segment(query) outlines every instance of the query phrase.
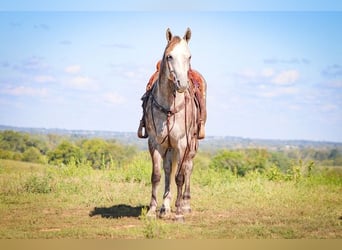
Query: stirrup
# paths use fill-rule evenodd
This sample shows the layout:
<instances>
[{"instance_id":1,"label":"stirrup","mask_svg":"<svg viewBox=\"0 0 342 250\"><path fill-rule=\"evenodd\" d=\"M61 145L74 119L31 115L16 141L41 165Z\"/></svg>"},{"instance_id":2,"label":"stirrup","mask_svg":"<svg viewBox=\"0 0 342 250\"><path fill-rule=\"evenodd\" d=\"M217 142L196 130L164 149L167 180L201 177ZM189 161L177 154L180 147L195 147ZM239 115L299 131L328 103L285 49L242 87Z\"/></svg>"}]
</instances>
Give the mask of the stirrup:
<instances>
[{"instance_id":1,"label":"stirrup","mask_svg":"<svg viewBox=\"0 0 342 250\"><path fill-rule=\"evenodd\" d=\"M204 139L205 137L205 126L203 122L202 121L199 125L199 130L197 138L200 140L200 139Z\"/></svg>"},{"instance_id":2,"label":"stirrup","mask_svg":"<svg viewBox=\"0 0 342 250\"><path fill-rule=\"evenodd\" d=\"M144 120L141 120L139 126L137 134L139 138L143 138L143 139L148 137L147 131L146 130L145 125L143 121Z\"/></svg>"}]
</instances>

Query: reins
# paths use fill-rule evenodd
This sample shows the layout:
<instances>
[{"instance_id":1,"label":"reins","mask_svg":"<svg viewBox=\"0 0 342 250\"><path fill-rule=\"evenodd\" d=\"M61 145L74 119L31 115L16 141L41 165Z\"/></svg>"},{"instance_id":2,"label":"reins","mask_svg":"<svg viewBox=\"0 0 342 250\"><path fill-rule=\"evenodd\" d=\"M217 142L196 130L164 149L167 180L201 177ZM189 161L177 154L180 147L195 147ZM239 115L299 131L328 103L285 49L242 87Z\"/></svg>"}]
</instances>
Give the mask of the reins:
<instances>
[{"instance_id":1,"label":"reins","mask_svg":"<svg viewBox=\"0 0 342 250\"><path fill-rule=\"evenodd\" d=\"M171 144L170 134L173 128L174 127L170 128L170 120L172 116L174 117L173 126L174 126L176 121L175 114L179 112L184 108L184 113L185 117L184 121L185 129L186 142L187 144L181 161L178 167L177 172L177 176L182 169L182 167L187 156L190 151L191 146L190 143L189 136L191 126L193 126L193 119L188 127L188 110L187 105L191 99L193 99L192 93L190 89L184 95L184 101L175 108L175 100L174 102L174 106L173 110L164 107L158 103L151 91L151 107L152 119L155 131L156 131L156 128L154 116L153 107L156 107L160 112L164 113L167 117L166 123L167 131L167 135L165 136L160 144L163 144L167 138L168 142L168 146L165 152L164 156L172 149ZM190 102L191 108L191 116L194 116L194 104ZM174 94L174 100L176 97Z\"/></svg>"},{"instance_id":2,"label":"reins","mask_svg":"<svg viewBox=\"0 0 342 250\"><path fill-rule=\"evenodd\" d=\"M194 100L193 102L194 96L193 90L190 85L184 93L184 99L181 103L176 106L176 102L177 88L179 88L180 82L177 75L176 71L174 69L170 59L166 57L164 52L164 57L165 61L161 63L165 63L168 69L169 73L167 80L170 85L171 81L173 83L172 87L173 93L172 92L173 100L173 107L167 108L160 104L155 97L153 89L150 94L151 100L151 112L154 129L157 135L157 130L153 112L154 108L158 110L162 113L166 115L166 124L167 134L162 140L160 144L161 145L165 143L167 138L167 148L164 154L164 158L167 153L172 149L171 142L171 138L170 134L176 123L176 114L184 109L184 123L186 142L186 146L180 163L178 164L177 175L182 171L185 160L189 154L191 150L191 143L192 137L197 135L190 135L192 132L192 126L196 125L194 109ZM188 112L190 111L193 118L189 122ZM189 111L187 106L190 101L191 109ZM173 117L173 123L171 128L171 117ZM158 82L153 87L157 86ZM159 80L161 77L159 74ZM191 80L188 78L190 82ZM190 124L187 123L190 122Z\"/></svg>"}]
</instances>

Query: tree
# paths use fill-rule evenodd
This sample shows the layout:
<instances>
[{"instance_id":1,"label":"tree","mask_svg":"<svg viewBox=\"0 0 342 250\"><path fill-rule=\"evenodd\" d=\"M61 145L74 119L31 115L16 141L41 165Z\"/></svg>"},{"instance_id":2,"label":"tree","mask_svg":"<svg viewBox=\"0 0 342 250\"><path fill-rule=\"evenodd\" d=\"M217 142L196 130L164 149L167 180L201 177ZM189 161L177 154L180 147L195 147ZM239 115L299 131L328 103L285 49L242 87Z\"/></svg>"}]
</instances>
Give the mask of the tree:
<instances>
[{"instance_id":1,"label":"tree","mask_svg":"<svg viewBox=\"0 0 342 250\"><path fill-rule=\"evenodd\" d=\"M55 150L48 152L48 163L57 165L64 164L66 165L74 160L77 165L80 164L83 160L83 155L80 149L80 148L68 141L64 141L60 144L59 144Z\"/></svg>"},{"instance_id":2,"label":"tree","mask_svg":"<svg viewBox=\"0 0 342 250\"><path fill-rule=\"evenodd\" d=\"M124 162L131 158L132 156L136 154L136 148L129 146L124 146L120 144L113 140L106 141L101 139L94 138L96 139L83 140L80 145L86 159L90 163L93 168L97 169L101 169L114 167L118 167L122 166Z\"/></svg>"},{"instance_id":3,"label":"tree","mask_svg":"<svg viewBox=\"0 0 342 250\"><path fill-rule=\"evenodd\" d=\"M85 140L81 143L81 147L87 161L90 162L91 166L96 169L101 169L105 168L110 160L109 153L109 148L108 143L103 140L99 139L93 139L89 140Z\"/></svg>"},{"instance_id":4,"label":"tree","mask_svg":"<svg viewBox=\"0 0 342 250\"><path fill-rule=\"evenodd\" d=\"M3 131L0 135L0 149L6 150L14 152L18 152L22 153L26 150L27 146L28 145L26 145L29 140L29 139L28 135L13 131L9 130L5 131Z\"/></svg>"}]
</instances>

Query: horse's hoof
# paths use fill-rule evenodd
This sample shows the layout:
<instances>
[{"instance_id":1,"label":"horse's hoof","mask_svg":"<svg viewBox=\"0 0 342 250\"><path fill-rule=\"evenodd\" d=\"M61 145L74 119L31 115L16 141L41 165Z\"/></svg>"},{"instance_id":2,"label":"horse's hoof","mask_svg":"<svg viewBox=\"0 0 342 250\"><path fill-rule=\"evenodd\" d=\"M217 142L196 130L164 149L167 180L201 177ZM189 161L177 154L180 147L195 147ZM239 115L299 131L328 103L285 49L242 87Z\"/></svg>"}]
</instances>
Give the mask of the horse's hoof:
<instances>
[{"instance_id":1,"label":"horse's hoof","mask_svg":"<svg viewBox=\"0 0 342 250\"><path fill-rule=\"evenodd\" d=\"M163 213L159 213L159 218L162 219L170 219L171 217L171 213L169 212L170 213L165 212Z\"/></svg>"},{"instance_id":2,"label":"horse's hoof","mask_svg":"<svg viewBox=\"0 0 342 250\"><path fill-rule=\"evenodd\" d=\"M153 211L149 210L146 215L146 218L151 219L156 219L157 218L156 211Z\"/></svg>"},{"instance_id":3,"label":"horse's hoof","mask_svg":"<svg viewBox=\"0 0 342 250\"><path fill-rule=\"evenodd\" d=\"M171 210L169 209L161 208L160 212L159 213L159 218L163 219L167 219L170 218L171 214Z\"/></svg>"},{"instance_id":4,"label":"horse's hoof","mask_svg":"<svg viewBox=\"0 0 342 250\"><path fill-rule=\"evenodd\" d=\"M182 214L176 214L174 218L175 221L177 222L184 223L185 222L184 215Z\"/></svg>"},{"instance_id":5,"label":"horse's hoof","mask_svg":"<svg viewBox=\"0 0 342 250\"><path fill-rule=\"evenodd\" d=\"M183 213L187 214L191 213L191 208L189 207L183 207L182 210Z\"/></svg>"}]
</instances>

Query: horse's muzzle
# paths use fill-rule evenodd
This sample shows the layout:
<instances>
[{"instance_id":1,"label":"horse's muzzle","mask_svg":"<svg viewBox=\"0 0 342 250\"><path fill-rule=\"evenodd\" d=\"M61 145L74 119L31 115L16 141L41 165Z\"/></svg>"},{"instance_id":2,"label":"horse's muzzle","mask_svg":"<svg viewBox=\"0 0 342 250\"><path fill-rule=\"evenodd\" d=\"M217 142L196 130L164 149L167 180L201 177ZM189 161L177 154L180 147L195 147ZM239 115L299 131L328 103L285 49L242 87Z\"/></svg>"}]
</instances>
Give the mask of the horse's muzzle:
<instances>
[{"instance_id":1,"label":"horse's muzzle","mask_svg":"<svg viewBox=\"0 0 342 250\"><path fill-rule=\"evenodd\" d=\"M177 80L176 82L175 80L175 84L177 92L182 93L187 89L188 89L189 85L189 83L187 80L185 85L184 82L182 85L181 81Z\"/></svg>"}]
</instances>

